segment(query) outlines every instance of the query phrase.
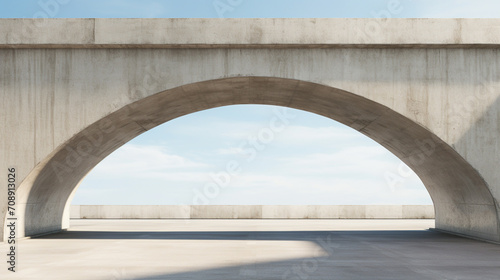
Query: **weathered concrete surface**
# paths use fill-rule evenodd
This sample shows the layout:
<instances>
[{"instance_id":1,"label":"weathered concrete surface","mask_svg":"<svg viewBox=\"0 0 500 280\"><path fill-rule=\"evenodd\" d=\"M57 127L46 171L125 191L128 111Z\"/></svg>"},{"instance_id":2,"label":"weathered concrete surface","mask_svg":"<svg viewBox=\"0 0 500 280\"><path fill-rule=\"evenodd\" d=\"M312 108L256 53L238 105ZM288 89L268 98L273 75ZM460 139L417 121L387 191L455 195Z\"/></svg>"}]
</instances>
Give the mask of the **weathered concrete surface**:
<instances>
[{"instance_id":1,"label":"weathered concrete surface","mask_svg":"<svg viewBox=\"0 0 500 280\"><path fill-rule=\"evenodd\" d=\"M0 20L2 48L0 55L1 170L17 166L18 188L18 211L21 235L31 235L63 229L68 199L82 178L104 157L134 137L171 119L201 110L235 104L271 104L305 110L336 120L370 137L398 156L419 175L434 201L437 228L475 237L499 241L498 200L500 196L500 174L497 169L500 158L500 66L500 57L497 50L499 20L392 20L380 23L381 33L366 41L347 36L355 33L354 26L368 26L371 20L240 20L146 20L73 20L42 21L39 30L26 36L17 31L36 26L36 20ZM6 191L0 191L1 215L5 216ZM106 40L111 31L127 30L131 32L110 36L108 42L94 40ZM0 182L7 182L5 171L0 173ZM191 48L206 43L202 49ZM92 31L96 37L84 35ZM151 44L163 49L151 49ZM36 49L18 49L31 46Z\"/></svg>"},{"instance_id":2,"label":"weathered concrete surface","mask_svg":"<svg viewBox=\"0 0 500 280\"><path fill-rule=\"evenodd\" d=\"M500 246L426 230L434 225L432 220L184 220L72 220L70 231L35 239L21 240L19 247L19 265L17 273L6 272L5 261L0 266L0 279L42 279L64 280L111 279L241 279L245 280L260 279L357 279L440 280L445 279L468 280L474 279L497 280L499 273ZM4 251L5 244L0 244L0 251Z\"/></svg>"},{"instance_id":3,"label":"weathered concrete surface","mask_svg":"<svg viewBox=\"0 0 500 280\"><path fill-rule=\"evenodd\" d=\"M70 217L73 219L189 219L190 217L191 210L190 206L176 205L173 206L169 205L145 205L141 206L135 205L128 206L116 205L71 205Z\"/></svg>"},{"instance_id":4,"label":"weathered concrete surface","mask_svg":"<svg viewBox=\"0 0 500 280\"><path fill-rule=\"evenodd\" d=\"M309 205L305 206L299 205L71 205L70 218L75 219L435 219L434 206L430 205Z\"/></svg>"},{"instance_id":5,"label":"weathered concrete surface","mask_svg":"<svg viewBox=\"0 0 500 280\"><path fill-rule=\"evenodd\" d=\"M145 48L212 48L216 47L233 48L252 48L256 47L277 48L298 47L302 48L333 47L417 47L421 48L450 47L496 47L500 45L500 21L496 19L392 19L388 20L376 19L328 19L319 19L36 19L3 19L0 28L0 48Z\"/></svg>"}]
</instances>

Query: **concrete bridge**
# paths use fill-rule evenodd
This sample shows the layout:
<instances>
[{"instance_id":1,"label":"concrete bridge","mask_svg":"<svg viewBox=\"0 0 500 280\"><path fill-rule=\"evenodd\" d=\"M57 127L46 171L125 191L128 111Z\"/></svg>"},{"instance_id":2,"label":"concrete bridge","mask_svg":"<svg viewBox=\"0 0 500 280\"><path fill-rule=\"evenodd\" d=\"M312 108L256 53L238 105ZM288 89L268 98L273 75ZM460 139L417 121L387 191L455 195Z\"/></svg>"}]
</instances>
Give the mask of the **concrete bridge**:
<instances>
[{"instance_id":1,"label":"concrete bridge","mask_svg":"<svg viewBox=\"0 0 500 280\"><path fill-rule=\"evenodd\" d=\"M0 212L3 227L8 217L8 174L15 174L18 236L29 236L58 231L67 227L69 201L82 178L106 156L134 137L172 119L201 110L235 104L270 104L305 110L336 120L372 138L400 158L419 175L434 201L437 228L454 233L499 242L500 154L500 20L340 19L56 19L49 20L2 19L0 23L0 127L1 173Z\"/></svg>"}]
</instances>

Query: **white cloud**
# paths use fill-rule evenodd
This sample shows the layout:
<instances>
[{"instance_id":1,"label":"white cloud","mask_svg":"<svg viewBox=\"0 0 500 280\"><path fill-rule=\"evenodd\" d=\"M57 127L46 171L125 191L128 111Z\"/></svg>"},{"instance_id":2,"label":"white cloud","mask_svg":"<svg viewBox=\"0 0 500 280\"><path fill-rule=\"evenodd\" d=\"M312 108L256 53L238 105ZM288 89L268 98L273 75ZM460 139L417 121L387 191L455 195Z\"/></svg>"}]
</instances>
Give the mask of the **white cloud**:
<instances>
[{"instance_id":1,"label":"white cloud","mask_svg":"<svg viewBox=\"0 0 500 280\"><path fill-rule=\"evenodd\" d=\"M411 178L406 181L404 185L393 190L382 180L376 181L362 177L342 179L337 178L290 176L283 174L251 174L246 173L234 178L230 186L222 190L219 196L210 203L215 204L228 203L228 201L234 201L236 196L244 197L245 203L252 204L364 204L429 204L430 200L426 191L419 188L415 189L409 186L419 182Z\"/></svg>"},{"instance_id":2,"label":"white cloud","mask_svg":"<svg viewBox=\"0 0 500 280\"><path fill-rule=\"evenodd\" d=\"M168 153L165 147L128 144L126 144L102 161L93 171L97 176L101 175L110 176L135 176L139 175L152 177L155 174L165 172L171 172L175 171L177 175L188 168L191 173L195 169L197 169L209 166L202 163L192 161L188 159L178 155Z\"/></svg>"},{"instance_id":3,"label":"white cloud","mask_svg":"<svg viewBox=\"0 0 500 280\"><path fill-rule=\"evenodd\" d=\"M365 177L369 176L374 177L380 176L382 178L384 173L394 169L395 163L388 153L381 147L373 146L375 147L365 147L345 148L338 152L330 153L320 153L302 156L290 157L284 158L280 160L283 164L284 169L294 170L295 175L301 175L308 174L312 175L335 176Z\"/></svg>"},{"instance_id":4,"label":"white cloud","mask_svg":"<svg viewBox=\"0 0 500 280\"><path fill-rule=\"evenodd\" d=\"M238 156L244 154L244 149L243 149L240 147L230 147L228 148L223 148L216 150L217 154L222 155L236 155Z\"/></svg>"},{"instance_id":5,"label":"white cloud","mask_svg":"<svg viewBox=\"0 0 500 280\"><path fill-rule=\"evenodd\" d=\"M263 145L266 146L294 147L299 145L305 147L315 147L329 145L334 145L338 148L345 146L351 145L355 142L359 142L365 144L374 144L374 142L358 132L346 127L337 126L321 127L310 127L299 125L291 125L286 127L283 131L273 131L274 140ZM246 154L245 150L241 146L252 147L249 143L250 138L258 139L260 130L269 128L268 126L254 124L250 125L246 124L231 123L230 126L235 128L224 130L228 132L222 135L218 134L226 140L226 147L219 149L215 152L219 155L230 155L241 156ZM362 150L355 153L363 152Z\"/></svg>"},{"instance_id":6,"label":"white cloud","mask_svg":"<svg viewBox=\"0 0 500 280\"><path fill-rule=\"evenodd\" d=\"M319 143L324 143L324 141L329 141L327 142L335 141L335 143L351 140L362 137L359 133L347 127L338 126L320 127L310 127L297 125L293 125L286 128L283 132L281 138L286 141L291 141L294 143L307 143L307 142L316 144Z\"/></svg>"}]
</instances>

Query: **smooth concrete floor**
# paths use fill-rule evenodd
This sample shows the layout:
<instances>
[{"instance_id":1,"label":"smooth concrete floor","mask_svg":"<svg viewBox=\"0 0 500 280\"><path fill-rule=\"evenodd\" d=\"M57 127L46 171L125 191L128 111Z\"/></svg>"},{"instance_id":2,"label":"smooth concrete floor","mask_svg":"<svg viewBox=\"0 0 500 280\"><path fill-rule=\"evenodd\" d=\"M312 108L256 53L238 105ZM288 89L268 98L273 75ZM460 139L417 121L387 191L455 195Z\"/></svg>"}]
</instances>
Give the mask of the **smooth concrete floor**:
<instances>
[{"instance_id":1,"label":"smooth concrete floor","mask_svg":"<svg viewBox=\"0 0 500 280\"><path fill-rule=\"evenodd\" d=\"M4 261L0 268L0 279L213 279L385 279L500 279L500 245L472 240L427 230L435 225L433 220L71 220L71 230L38 238L20 240L18 252L18 273L8 272ZM6 254L7 246L4 242L0 245L2 256Z\"/></svg>"}]
</instances>

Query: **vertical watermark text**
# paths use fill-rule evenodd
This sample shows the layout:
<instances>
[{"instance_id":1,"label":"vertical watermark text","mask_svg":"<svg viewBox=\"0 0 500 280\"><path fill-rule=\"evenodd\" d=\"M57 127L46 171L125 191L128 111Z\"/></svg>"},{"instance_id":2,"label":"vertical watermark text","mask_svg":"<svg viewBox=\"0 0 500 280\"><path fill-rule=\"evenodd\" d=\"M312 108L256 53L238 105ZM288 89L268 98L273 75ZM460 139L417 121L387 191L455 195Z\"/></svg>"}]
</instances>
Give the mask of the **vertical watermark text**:
<instances>
[{"instance_id":1,"label":"vertical watermark text","mask_svg":"<svg viewBox=\"0 0 500 280\"><path fill-rule=\"evenodd\" d=\"M16 203L16 168L8 168L7 193L7 199L8 211L7 215L6 226L8 234L7 235L8 251L7 256L8 270L12 272L16 272L17 258L18 258L17 249L16 239L17 235L17 226Z\"/></svg>"}]
</instances>

